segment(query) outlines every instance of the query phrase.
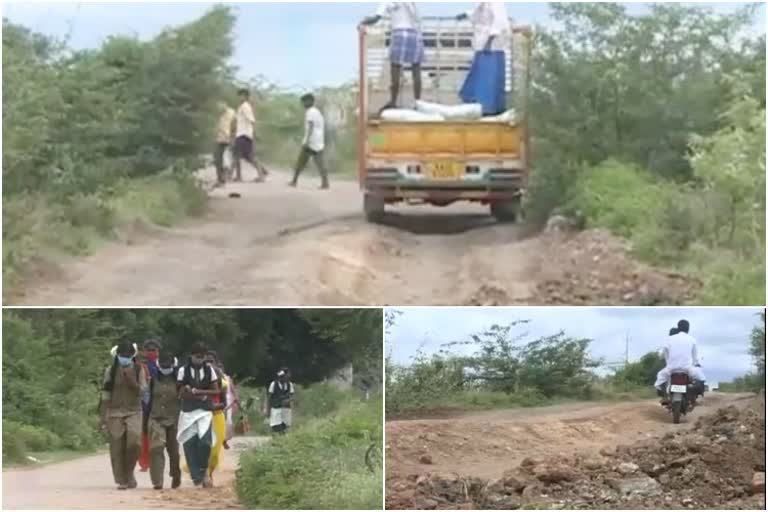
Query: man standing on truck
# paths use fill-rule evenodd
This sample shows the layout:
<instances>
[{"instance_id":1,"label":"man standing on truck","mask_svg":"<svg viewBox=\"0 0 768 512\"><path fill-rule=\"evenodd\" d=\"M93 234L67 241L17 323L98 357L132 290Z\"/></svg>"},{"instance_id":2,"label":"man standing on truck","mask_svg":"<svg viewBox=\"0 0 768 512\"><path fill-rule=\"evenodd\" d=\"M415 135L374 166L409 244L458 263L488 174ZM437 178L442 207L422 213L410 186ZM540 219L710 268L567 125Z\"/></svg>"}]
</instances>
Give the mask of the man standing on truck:
<instances>
[{"instance_id":1,"label":"man standing on truck","mask_svg":"<svg viewBox=\"0 0 768 512\"><path fill-rule=\"evenodd\" d=\"M481 2L472 13L462 13L456 17L460 20L471 19L474 29L473 47L476 52L469 72L460 93L462 100L466 103L483 103L483 115L494 115L501 114L506 108L505 88L506 84L505 59L505 53L510 37L511 30L506 8L504 2Z\"/></svg>"},{"instance_id":2,"label":"man standing on truck","mask_svg":"<svg viewBox=\"0 0 768 512\"><path fill-rule=\"evenodd\" d=\"M302 95L301 101L305 109L305 132L299 157L296 165L293 180L288 184L293 187L297 187L299 177L308 164L310 157L314 160L321 177L321 189L326 190L330 188L329 184L328 175L324 162L323 155L325 147L325 121L323 115L315 105L315 97L311 94Z\"/></svg>"},{"instance_id":3,"label":"man standing on truck","mask_svg":"<svg viewBox=\"0 0 768 512\"><path fill-rule=\"evenodd\" d=\"M415 2L381 2L376 15L365 18L361 24L366 25L374 25L387 16L391 22L391 39L389 53L391 65L391 94L390 101L382 110L390 108L396 108L400 87L401 76L403 67L409 64L412 68L415 100L420 100L422 88L421 73L421 67L424 57L424 50L420 19Z\"/></svg>"}]
</instances>

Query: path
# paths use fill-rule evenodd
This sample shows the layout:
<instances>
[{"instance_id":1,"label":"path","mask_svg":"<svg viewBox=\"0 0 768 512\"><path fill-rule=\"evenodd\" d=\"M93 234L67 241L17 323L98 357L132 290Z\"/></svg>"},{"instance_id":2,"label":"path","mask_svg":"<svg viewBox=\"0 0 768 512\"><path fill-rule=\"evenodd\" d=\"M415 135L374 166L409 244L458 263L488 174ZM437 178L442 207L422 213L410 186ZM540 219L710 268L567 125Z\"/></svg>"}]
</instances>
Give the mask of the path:
<instances>
[{"instance_id":1,"label":"path","mask_svg":"<svg viewBox=\"0 0 768 512\"><path fill-rule=\"evenodd\" d=\"M638 305L656 302L675 304L683 298L666 295L690 288L679 276L657 272L635 264L618 241L604 234L526 236L524 227L495 224L483 206L463 204L444 209L421 206L403 206L393 210L383 225L366 224L361 211L362 198L356 182L337 181L330 192L318 191L315 177L308 176L298 190L286 187L287 176L277 173L267 184L234 184L212 192L208 214L170 229L157 229L123 243L113 243L86 258L66 262L11 300L12 305L49 306L220 306L406 305L547 305L551 304Z\"/></svg>"},{"instance_id":2,"label":"path","mask_svg":"<svg viewBox=\"0 0 768 512\"><path fill-rule=\"evenodd\" d=\"M166 490L153 491L148 473L135 472L140 487L134 490L117 491L112 479L108 452L64 462L38 467L4 470L2 474L3 484L3 509L47 509L134 510L159 509L178 510L182 509L197 510L228 510L241 508L235 494L234 483L239 453L264 441L264 438L236 438L231 444L231 450L225 450L221 466L214 475L215 485L213 489L195 488L185 474L181 488L169 490L169 479L166 475Z\"/></svg>"}]
</instances>

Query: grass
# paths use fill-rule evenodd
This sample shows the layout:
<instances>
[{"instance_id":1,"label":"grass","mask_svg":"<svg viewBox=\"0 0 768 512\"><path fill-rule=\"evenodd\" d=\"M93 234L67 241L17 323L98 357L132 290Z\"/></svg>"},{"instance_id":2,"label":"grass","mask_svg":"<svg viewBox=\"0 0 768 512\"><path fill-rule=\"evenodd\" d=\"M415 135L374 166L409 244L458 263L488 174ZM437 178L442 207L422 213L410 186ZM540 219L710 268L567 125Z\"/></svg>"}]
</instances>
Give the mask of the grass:
<instances>
[{"instance_id":1,"label":"grass","mask_svg":"<svg viewBox=\"0 0 768 512\"><path fill-rule=\"evenodd\" d=\"M120 181L110 189L99 193L61 197L45 192L3 199L3 281L4 299L12 298L22 288L25 281L34 272L67 257L88 255L105 242L117 238L121 231L143 225L170 226L190 215L201 214L206 208L206 195L195 183L193 178L168 172L146 178Z\"/></svg>"},{"instance_id":2,"label":"grass","mask_svg":"<svg viewBox=\"0 0 768 512\"><path fill-rule=\"evenodd\" d=\"M285 436L274 438L272 442L241 455L236 484L238 496L247 509L356 510L379 510L383 507L382 470L369 471L365 463L365 454L370 444L382 444L382 404L380 399L364 402L348 398L335 412L324 417L315 417L297 425L294 431Z\"/></svg>"},{"instance_id":3,"label":"grass","mask_svg":"<svg viewBox=\"0 0 768 512\"><path fill-rule=\"evenodd\" d=\"M592 385L584 396L572 397L563 396L547 397L530 390L515 394L509 394L501 391L479 390L466 390L449 393L426 402L417 397L406 397L395 395L388 390L386 403L387 417L413 417L444 414L454 412L460 412L541 407L587 401L599 401L612 402L647 399L655 397L655 391L650 387L615 385L602 381Z\"/></svg>"}]
</instances>

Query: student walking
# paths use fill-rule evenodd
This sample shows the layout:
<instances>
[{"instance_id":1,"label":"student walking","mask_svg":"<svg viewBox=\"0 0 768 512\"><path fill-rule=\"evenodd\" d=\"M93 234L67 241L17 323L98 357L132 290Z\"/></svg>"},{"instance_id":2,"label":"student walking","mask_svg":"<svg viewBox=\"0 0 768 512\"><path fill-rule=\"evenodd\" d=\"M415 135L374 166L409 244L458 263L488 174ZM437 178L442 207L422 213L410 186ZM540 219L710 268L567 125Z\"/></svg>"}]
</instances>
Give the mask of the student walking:
<instances>
[{"instance_id":1,"label":"student walking","mask_svg":"<svg viewBox=\"0 0 768 512\"><path fill-rule=\"evenodd\" d=\"M176 359L169 355L164 354L160 357L156 375L150 381L149 427L150 439L150 476L154 489L159 490L164 486L165 454L167 450L172 489L178 488L181 484L181 478L179 444L177 439L180 408L178 395Z\"/></svg>"},{"instance_id":2,"label":"student walking","mask_svg":"<svg viewBox=\"0 0 768 512\"><path fill-rule=\"evenodd\" d=\"M294 385L290 381L287 369L281 369L277 374L277 379L271 383L268 389L268 408L267 413L273 433L278 434L284 434L288 431L292 424L292 411L293 399L295 392Z\"/></svg>"},{"instance_id":3,"label":"student walking","mask_svg":"<svg viewBox=\"0 0 768 512\"><path fill-rule=\"evenodd\" d=\"M177 382L181 398L181 413L180 413L177 439L183 447L188 468L195 486L212 487L212 482L208 474L208 466L212 447L216 441L213 429L213 410L212 397L220 394L219 381L217 373L212 366L205 361L207 350L205 346L199 343L192 349L192 353L186 365L178 369Z\"/></svg>"},{"instance_id":4,"label":"student walking","mask_svg":"<svg viewBox=\"0 0 768 512\"><path fill-rule=\"evenodd\" d=\"M105 372L102 389L101 423L104 430L108 433L111 465L114 480L119 490L137 488L134 472L141 450L142 416L142 396L148 389L147 374L145 368L136 362L137 346L127 343L122 343L116 347L114 360Z\"/></svg>"}]
</instances>

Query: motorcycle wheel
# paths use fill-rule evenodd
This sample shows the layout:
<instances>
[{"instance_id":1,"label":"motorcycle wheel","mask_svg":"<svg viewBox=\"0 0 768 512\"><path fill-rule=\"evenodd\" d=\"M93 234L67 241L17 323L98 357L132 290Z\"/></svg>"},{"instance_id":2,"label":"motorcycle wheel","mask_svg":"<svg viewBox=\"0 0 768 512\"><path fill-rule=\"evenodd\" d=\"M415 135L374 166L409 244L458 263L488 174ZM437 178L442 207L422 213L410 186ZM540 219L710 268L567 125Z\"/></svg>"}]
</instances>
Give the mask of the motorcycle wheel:
<instances>
[{"instance_id":1,"label":"motorcycle wheel","mask_svg":"<svg viewBox=\"0 0 768 512\"><path fill-rule=\"evenodd\" d=\"M681 401L679 402L674 402L671 404L672 408L673 422L675 424L679 424L682 410L682 403Z\"/></svg>"}]
</instances>

